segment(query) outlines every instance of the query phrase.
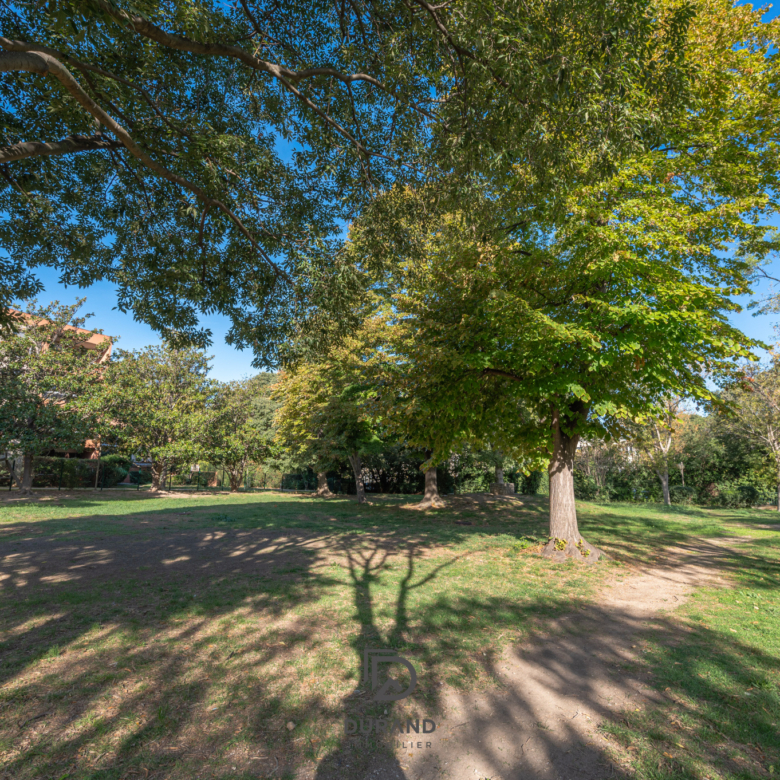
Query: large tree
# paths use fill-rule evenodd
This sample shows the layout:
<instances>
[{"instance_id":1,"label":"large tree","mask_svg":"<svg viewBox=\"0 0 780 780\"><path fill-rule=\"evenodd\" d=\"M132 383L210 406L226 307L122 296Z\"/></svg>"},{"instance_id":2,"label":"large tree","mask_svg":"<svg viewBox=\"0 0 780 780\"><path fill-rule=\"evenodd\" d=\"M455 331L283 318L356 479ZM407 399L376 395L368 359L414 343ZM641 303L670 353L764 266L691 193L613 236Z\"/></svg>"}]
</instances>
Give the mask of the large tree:
<instances>
[{"instance_id":1,"label":"large tree","mask_svg":"<svg viewBox=\"0 0 780 780\"><path fill-rule=\"evenodd\" d=\"M105 359L110 351L111 341L100 332L83 328L87 316L76 316L83 303L84 298L71 305L61 305L56 301L44 307L30 301L24 312L12 311L11 330L0 336L0 452L21 455L23 464L20 488L28 493L32 485L35 456L51 452L83 451L88 440L99 440L102 425L99 412L90 402L102 380Z\"/></svg>"},{"instance_id":2,"label":"large tree","mask_svg":"<svg viewBox=\"0 0 780 780\"><path fill-rule=\"evenodd\" d=\"M350 219L393 182L440 181L440 196L486 186L503 193L511 173L524 172L506 192L514 200L534 201L575 175L600 176L625 154L647 145L673 120L686 84L685 31L691 8L633 0L561 0L507 5L493 0L433 4L423 0L241 0L237 3L134 0L63 0L44 4L24 2L0 5L0 245L10 257L0 259L0 303L36 289L29 270L42 264L57 267L66 283L82 285L106 278L119 286L119 305L165 334L172 343L208 344L210 333L199 328L198 313L220 311L232 319L230 342L255 348L259 363L277 364L283 339L296 323L343 317L351 278L337 250L342 219Z\"/></svg>"},{"instance_id":3,"label":"large tree","mask_svg":"<svg viewBox=\"0 0 780 780\"><path fill-rule=\"evenodd\" d=\"M701 4L691 25L688 54L697 70L692 108L679 116L665 139L620 166L612 178L567 188L553 202L507 220L504 232L454 213L431 224L406 223L402 242L368 222L353 229L354 251L381 269L381 257L396 252L407 260L381 278L389 300L384 319L391 335L390 351L418 407L436 411L436 454L444 457L457 439L480 436L507 452L525 449L548 459L550 480L550 556L598 558L599 553L581 537L576 519L572 464L580 437L625 436L627 425L660 415L669 395L708 400L714 397L706 378L730 377L736 357L748 357L755 343L729 324L727 314L740 308L731 297L748 292L749 259L772 252L777 246L765 225L778 208L777 124L769 119L779 112L774 24L762 25L760 12L722 0ZM511 401L526 413L496 428L496 413ZM488 211L500 205L489 199L469 211ZM392 197L419 200L418 193L395 192Z\"/></svg>"},{"instance_id":4,"label":"large tree","mask_svg":"<svg viewBox=\"0 0 780 780\"><path fill-rule=\"evenodd\" d=\"M209 359L202 351L194 349L175 349L167 345L132 351L117 351L106 372L100 406L112 422L114 441L127 454L150 459L152 466L152 480L151 489L154 493L164 486L166 476L174 466L196 462L206 446L210 406L214 401L215 385L208 377Z\"/></svg>"}]
</instances>

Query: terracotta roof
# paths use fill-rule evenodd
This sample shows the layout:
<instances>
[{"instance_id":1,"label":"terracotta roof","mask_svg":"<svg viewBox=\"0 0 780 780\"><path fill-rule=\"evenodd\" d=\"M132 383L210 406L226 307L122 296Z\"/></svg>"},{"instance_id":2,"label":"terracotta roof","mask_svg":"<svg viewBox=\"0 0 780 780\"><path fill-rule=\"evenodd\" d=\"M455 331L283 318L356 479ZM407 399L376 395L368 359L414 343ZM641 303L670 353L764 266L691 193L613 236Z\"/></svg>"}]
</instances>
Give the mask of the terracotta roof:
<instances>
[{"instance_id":1,"label":"terracotta roof","mask_svg":"<svg viewBox=\"0 0 780 780\"><path fill-rule=\"evenodd\" d=\"M73 331L86 334L91 333L93 334L81 344L88 349L105 349L104 345L108 341L108 348L101 362L107 360L111 353L112 345L111 337L103 334L94 334L91 330L67 325L63 328L68 331ZM9 308L8 310L15 318L24 320L37 326L49 324L48 320L43 319L33 322L34 318L25 312Z\"/></svg>"}]
</instances>

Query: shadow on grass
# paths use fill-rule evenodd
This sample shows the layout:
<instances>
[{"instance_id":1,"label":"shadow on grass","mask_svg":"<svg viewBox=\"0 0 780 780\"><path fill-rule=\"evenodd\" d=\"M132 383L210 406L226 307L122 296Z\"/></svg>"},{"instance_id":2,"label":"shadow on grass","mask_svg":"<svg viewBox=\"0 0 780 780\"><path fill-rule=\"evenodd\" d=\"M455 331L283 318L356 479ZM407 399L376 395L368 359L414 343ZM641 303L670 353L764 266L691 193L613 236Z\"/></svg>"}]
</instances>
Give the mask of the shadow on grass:
<instances>
[{"instance_id":1,"label":"shadow on grass","mask_svg":"<svg viewBox=\"0 0 780 780\"><path fill-rule=\"evenodd\" d=\"M340 725L345 714L366 718L394 712L436 713L442 705L441 685L479 669L497 676L493 641L498 634L521 635L540 619L583 607L584 601L556 581L571 570L528 558L518 560L515 576L536 572L548 579L521 599L464 588L453 591L448 576L456 566L469 565L476 584L482 571L471 550L448 553L440 547L486 531L453 526L441 518L415 524L389 515L379 520L364 508L318 503L321 519L300 519L314 503L266 502L263 517L219 503L197 507L198 511L227 514L231 520L192 519L212 527L169 527L143 527L123 536L112 534L112 523L165 522L182 507L151 509L147 501L120 522L103 514L79 519L80 529L67 533L68 518L35 522L36 537L6 526L11 543L0 569L4 595L0 701L2 768L9 778L69 777L108 780L133 777L230 777L407 778L409 769L393 755L392 740L345 738ZM516 755L509 769L533 777L573 765L557 758L572 754L592 778L605 768L602 748L581 745L581 734L573 728L548 733L536 727L534 707L516 687L510 701L497 695L510 741L527 728L536 729L536 759ZM360 684L362 649L366 646L394 648L414 661L420 673L418 689L410 702L390 708L377 705ZM541 650L536 665L553 673L553 683L600 707L596 663L576 647L553 660ZM498 762L479 739L492 724L477 724L475 732L462 737L485 762ZM419 612L414 599L430 589L424 610ZM634 632L629 615L609 617ZM510 534L531 531L530 521L520 521ZM438 757L419 758L433 772ZM605 652L616 649L605 637Z\"/></svg>"}]
</instances>

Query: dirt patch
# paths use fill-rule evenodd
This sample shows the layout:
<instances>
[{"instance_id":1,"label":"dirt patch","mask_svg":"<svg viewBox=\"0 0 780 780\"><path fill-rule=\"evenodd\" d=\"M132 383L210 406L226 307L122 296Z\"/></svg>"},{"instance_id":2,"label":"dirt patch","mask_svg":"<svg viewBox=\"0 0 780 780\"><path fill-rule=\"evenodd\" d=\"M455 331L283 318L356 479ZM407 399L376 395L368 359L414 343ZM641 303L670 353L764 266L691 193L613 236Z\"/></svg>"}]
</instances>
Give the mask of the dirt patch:
<instances>
[{"instance_id":1,"label":"dirt patch","mask_svg":"<svg viewBox=\"0 0 780 780\"><path fill-rule=\"evenodd\" d=\"M635 637L643 629L668 623L668 613L681 605L698 586L727 585L719 573L719 565L726 552L722 544L703 542L669 550L663 560L612 583L601 592L596 604L559 620L545 636L536 637L530 645L509 648L493 664L499 687L481 695L441 687L442 714L430 750L416 748L418 736L403 741L406 746L398 751L397 764L405 773L386 777L443 778L450 780L518 780L572 778L591 779L622 776L621 767L610 765L606 757L608 743L598 730L602 721L628 709L638 709L659 700L662 695L650 688L648 679L635 671L640 652Z\"/></svg>"}]
</instances>

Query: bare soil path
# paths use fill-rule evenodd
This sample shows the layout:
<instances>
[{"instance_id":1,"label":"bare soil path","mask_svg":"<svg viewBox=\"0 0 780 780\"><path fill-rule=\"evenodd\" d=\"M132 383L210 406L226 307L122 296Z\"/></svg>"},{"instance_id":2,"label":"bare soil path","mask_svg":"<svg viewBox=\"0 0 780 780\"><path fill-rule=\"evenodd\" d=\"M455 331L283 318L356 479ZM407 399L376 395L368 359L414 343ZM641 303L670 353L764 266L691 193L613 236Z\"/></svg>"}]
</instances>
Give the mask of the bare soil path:
<instances>
[{"instance_id":1,"label":"bare soil path","mask_svg":"<svg viewBox=\"0 0 780 780\"><path fill-rule=\"evenodd\" d=\"M628 709L639 709L663 696L649 687L649 679L637 671L640 651L635 638L641 630L653 627L670 628L669 612L680 606L697 587L727 584L718 572L726 547L702 540L694 544L667 550L662 561L643 569L637 569L604 589L597 604L560 620L546 636L536 638L532 644L508 648L494 665L499 685L490 692L475 694L444 687L441 692L443 711L430 750L398 749L394 766L378 766L365 776L385 780L483 780L597 780L624 776L619 766L611 764L607 756L607 742L598 731L602 721ZM679 641L684 641L684 630L675 628Z\"/></svg>"}]
</instances>

